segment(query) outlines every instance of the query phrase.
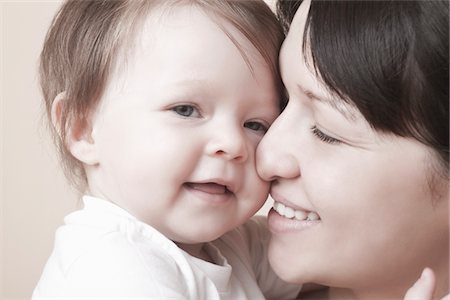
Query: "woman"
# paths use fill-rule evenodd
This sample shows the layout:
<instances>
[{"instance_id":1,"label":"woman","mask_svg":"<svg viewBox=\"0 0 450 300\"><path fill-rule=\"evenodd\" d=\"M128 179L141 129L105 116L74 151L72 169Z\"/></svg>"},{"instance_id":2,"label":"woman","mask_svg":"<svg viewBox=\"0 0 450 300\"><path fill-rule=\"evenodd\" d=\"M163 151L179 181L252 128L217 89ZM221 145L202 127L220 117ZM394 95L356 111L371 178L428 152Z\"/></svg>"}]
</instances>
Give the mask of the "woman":
<instances>
[{"instance_id":1,"label":"woman","mask_svg":"<svg viewBox=\"0 0 450 300\"><path fill-rule=\"evenodd\" d=\"M285 280L298 283L314 282L331 287L315 296L321 299L400 299L426 266L432 268L436 275L435 297L441 297L449 292L449 226L449 195L448 36L448 3L444 1L312 1L281 1L277 6L282 19L290 28L280 54L280 67L289 100L279 118L275 121L258 147L258 172L265 180L273 180L272 193L275 203L267 219L273 235L269 251L269 258L276 272ZM427 269L424 277L428 285L434 278Z\"/></svg>"}]
</instances>

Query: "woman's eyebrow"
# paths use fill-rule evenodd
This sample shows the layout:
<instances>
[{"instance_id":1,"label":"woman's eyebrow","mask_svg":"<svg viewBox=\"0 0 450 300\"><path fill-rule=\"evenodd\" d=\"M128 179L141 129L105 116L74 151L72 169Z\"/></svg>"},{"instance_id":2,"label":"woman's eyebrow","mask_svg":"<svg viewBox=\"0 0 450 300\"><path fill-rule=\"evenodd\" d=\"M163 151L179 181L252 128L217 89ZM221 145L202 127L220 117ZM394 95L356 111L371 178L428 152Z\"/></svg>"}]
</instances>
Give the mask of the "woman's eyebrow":
<instances>
[{"instance_id":1,"label":"woman's eyebrow","mask_svg":"<svg viewBox=\"0 0 450 300\"><path fill-rule=\"evenodd\" d=\"M330 106L341 114L348 120L352 122L356 121L355 108L352 107L341 100L340 101L335 99L322 96L318 96L318 95L309 90L306 90L301 88L305 95L306 95L311 99L324 103Z\"/></svg>"}]
</instances>

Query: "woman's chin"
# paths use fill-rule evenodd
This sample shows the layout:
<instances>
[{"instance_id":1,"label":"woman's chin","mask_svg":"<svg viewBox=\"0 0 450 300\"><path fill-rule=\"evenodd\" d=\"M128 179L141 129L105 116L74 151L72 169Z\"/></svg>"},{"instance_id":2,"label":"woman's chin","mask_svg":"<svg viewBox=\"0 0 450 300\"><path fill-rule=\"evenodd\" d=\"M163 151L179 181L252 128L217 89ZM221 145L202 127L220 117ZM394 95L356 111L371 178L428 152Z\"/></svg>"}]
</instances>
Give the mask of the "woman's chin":
<instances>
[{"instance_id":1,"label":"woman's chin","mask_svg":"<svg viewBox=\"0 0 450 300\"><path fill-rule=\"evenodd\" d=\"M298 255L290 255L287 251L286 245L271 242L269 248L268 253L269 261L273 269L278 276L285 281L290 283L301 284L305 282L309 282L310 278L307 276L308 272L303 272L305 269L303 266L304 259L298 259ZM302 272L299 272L300 269Z\"/></svg>"}]
</instances>

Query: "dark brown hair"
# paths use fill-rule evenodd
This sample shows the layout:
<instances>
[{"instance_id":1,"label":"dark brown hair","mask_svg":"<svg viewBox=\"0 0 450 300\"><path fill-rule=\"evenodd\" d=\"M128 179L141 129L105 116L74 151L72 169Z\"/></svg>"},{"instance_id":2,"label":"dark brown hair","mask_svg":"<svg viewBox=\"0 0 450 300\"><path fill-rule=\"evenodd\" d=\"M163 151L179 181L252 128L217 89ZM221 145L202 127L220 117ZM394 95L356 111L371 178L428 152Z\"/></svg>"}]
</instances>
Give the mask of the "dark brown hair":
<instances>
[{"instance_id":1,"label":"dark brown hair","mask_svg":"<svg viewBox=\"0 0 450 300\"><path fill-rule=\"evenodd\" d=\"M318 1L312 0L304 31L303 46L311 49L305 53L311 53L314 69L324 83L332 93L357 108L372 127L378 131L408 138L413 138L433 149L441 166L438 171L444 178L449 179L449 7L448 1L327 1ZM282 1L277 2L277 11L286 29L291 22L302 1Z\"/></svg>"}]
</instances>

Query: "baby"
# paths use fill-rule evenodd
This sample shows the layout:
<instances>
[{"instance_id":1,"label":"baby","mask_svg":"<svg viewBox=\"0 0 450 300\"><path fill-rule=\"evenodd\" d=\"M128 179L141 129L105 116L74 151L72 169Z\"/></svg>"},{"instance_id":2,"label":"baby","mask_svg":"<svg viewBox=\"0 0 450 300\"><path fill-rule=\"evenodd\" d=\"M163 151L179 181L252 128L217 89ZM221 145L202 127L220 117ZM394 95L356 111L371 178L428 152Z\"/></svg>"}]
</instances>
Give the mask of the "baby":
<instances>
[{"instance_id":1,"label":"baby","mask_svg":"<svg viewBox=\"0 0 450 300\"><path fill-rule=\"evenodd\" d=\"M277 68L277 55L284 35L275 17L263 1L207 0L145 1L122 0L118 1L69 1L64 3L49 30L41 56L41 83L48 114L52 122L66 173L84 194L84 208L67 216L64 225L57 231L53 252L33 293L33 299L63 298L218 299L292 299L298 294L300 286L286 284L274 274L266 259L267 231L263 220L248 220L263 205L270 186L257 175L255 165L255 149L269 126L279 114L281 85Z\"/></svg>"}]
</instances>

